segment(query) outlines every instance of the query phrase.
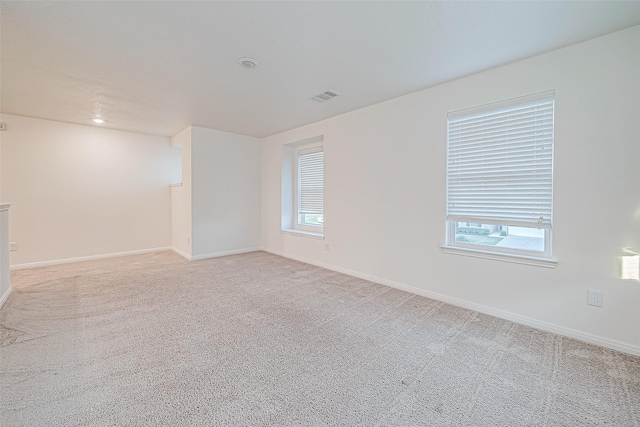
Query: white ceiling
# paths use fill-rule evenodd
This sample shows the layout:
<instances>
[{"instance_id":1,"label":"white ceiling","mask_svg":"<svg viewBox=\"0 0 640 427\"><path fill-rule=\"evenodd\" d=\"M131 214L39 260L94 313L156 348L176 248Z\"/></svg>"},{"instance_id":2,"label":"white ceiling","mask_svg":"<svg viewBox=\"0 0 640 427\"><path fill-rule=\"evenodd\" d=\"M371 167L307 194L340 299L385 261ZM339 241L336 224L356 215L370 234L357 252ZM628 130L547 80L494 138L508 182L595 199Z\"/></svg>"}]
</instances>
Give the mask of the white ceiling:
<instances>
[{"instance_id":1,"label":"white ceiling","mask_svg":"<svg viewBox=\"0 0 640 427\"><path fill-rule=\"evenodd\" d=\"M191 125L262 137L406 94L456 78L640 24L640 2L525 1L503 2L365 2L235 2L112 2L108 1L34 2L1 1L1 112L89 125L91 118L100 113L107 120L106 127L170 136ZM320 104L308 98L330 89L340 92L341 96ZM236 60L244 55L259 59L260 66L253 70L243 69Z\"/></svg>"}]
</instances>

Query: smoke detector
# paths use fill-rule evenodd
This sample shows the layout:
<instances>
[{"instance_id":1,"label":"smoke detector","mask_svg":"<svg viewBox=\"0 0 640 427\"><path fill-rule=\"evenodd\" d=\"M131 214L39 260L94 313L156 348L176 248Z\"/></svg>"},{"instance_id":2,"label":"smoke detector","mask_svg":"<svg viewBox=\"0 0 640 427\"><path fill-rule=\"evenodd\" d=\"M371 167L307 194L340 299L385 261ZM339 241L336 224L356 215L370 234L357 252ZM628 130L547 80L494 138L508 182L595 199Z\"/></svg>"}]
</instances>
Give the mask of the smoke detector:
<instances>
[{"instance_id":1,"label":"smoke detector","mask_svg":"<svg viewBox=\"0 0 640 427\"><path fill-rule=\"evenodd\" d=\"M257 59L249 57L242 57L238 59L239 64L243 67L249 69L253 69L258 67L259 63Z\"/></svg>"},{"instance_id":2,"label":"smoke detector","mask_svg":"<svg viewBox=\"0 0 640 427\"><path fill-rule=\"evenodd\" d=\"M340 95L340 94L336 92L331 90L327 90L327 91L312 97L310 99L315 101L318 102L323 102L327 100L331 99Z\"/></svg>"}]
</instances>

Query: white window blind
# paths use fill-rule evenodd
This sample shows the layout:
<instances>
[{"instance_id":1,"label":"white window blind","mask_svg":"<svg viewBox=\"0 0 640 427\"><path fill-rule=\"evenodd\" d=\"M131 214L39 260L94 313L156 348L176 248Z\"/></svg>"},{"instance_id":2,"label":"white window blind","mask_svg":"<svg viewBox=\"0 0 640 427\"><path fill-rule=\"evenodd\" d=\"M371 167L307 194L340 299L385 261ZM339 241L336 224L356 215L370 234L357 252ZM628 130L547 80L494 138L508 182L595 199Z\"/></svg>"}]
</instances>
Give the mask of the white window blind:
<instances>
[{"instance_id":1,"label":"white window blind","mask_svg":"<svg viewBox=\"0 0 640 427\"><path fill-rule=\"evenodd\" d=\"M315 147L308 149L298 151L298 188L299 192L298 197L298 214L323 214L323 147Z\"/></svg>"},{"instance_id":2,"label":"white window blind","mask_svg":"<svg viewBox=\"0 0 640 427\"><path fill-rule=\"evenodd\" d=\"M447 159L447 220L551 229L552 212L554 97L553 91L475 109L448 114Z\"/></svg>"}]
</instances>

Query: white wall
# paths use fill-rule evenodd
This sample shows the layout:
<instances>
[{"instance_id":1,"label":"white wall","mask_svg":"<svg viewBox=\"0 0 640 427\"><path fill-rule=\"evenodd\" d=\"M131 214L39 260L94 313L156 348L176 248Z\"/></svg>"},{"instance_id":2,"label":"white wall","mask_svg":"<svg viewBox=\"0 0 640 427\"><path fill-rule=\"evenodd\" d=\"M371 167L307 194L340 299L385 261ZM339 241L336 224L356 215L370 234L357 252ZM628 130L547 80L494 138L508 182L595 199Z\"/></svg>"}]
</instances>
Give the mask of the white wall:
<instances>
[{"instance_id":1,"label":"white wall","mask_svg":"<svg viewBox=\"0 0 640 427\"><path fill-rule=\"evenodd\" d=\"M622 246L640 247L640 57L640 27L633 28L501 67L264 139L262 158L262 243L270 251L366 277L500 316L640 355L640 283L619 280L619 258ZM552 89L556 90L553 254L559 264L553 269L442 253L445 234L445 169L447 112ZM281 145L319 135L324 135L325 169L325 241L281 234ZM586 306L587 287L604 291L604 308Z\"/></svg>"},{"instance_id":2,"label":"white wall","mask_svg":"<svg viewBox=\"0 0 640 427\"><path fill-rule=\"evenodd\" d=\"M182 186L172 186L171 191L171 214L172 246L174 250L189 259L192 254L192 246L191 242L192 230L192 190L191 157L191 127L185 129L171 138L171 145L181 155L181 169L182 173L181 178L177 180L181 182Z\"/></svg>"},{"instance_id":3,"label":"white wall","mask_svg":"<svg viewBox=\"0 0 640 427\"><path fill-rule=\"evenodd\" d=\"M260 178L260 139L198 127L191 127L192 218L192 257L196 259L236 252L254 250L260 247Z\"/></svg>"},{"instance_id":4,"label":"white wall","mask_svg":"<svg viewBox=\"0 0 640 427\"><path fill-rule=\"evenodd\" d=\"M1 120L7 124L7 130L1 134L1 201L12 203L9 231L11 241L18 243L18 251L11 253L11 265L18 265L167 247L171 244L171 198L169 185L175 178L177 158L171 148L169 138L3 114Z\"/></svg>"}]
</instances>

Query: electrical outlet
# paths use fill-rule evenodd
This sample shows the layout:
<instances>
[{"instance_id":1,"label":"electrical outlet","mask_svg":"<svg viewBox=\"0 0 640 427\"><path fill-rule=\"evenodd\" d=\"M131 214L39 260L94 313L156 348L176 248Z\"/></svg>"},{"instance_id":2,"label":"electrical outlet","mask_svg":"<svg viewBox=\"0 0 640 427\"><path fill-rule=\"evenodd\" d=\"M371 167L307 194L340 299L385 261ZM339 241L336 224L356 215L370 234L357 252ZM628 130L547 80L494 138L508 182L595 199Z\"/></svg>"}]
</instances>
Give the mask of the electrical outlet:
<instances>
[{"instance_id":1,"label":"electrical outlet","mask_svg":"<svg viewBox=\"0 0 640 427\"><path fill-rule=\"evenodd\" d=\"M18 250L17 243L18 242L11 242L9 245L9 250L12 251L16 251Z\"/></svg>"},{"instance_id":2,"label":"electrical outlet","mask_svg":"<svg viewBox=\"0 0 640 427\"><path fill-rule=\"evenodd\" d=\"M592 306L601 307L603 306L603 295L602 291L594 290L588 290L587 297L587 304Z\"/></svg>"},{"instance_id":3,"label":"electrical outlet","mask_svg":"<svg viewBox=\"0 0 640 427\"><path fill-rule=\"evenodd\" d=\"M325 251L329 251L330 249L330 245L329 243L325 243Z\"/></svg>"}]
</instances>

